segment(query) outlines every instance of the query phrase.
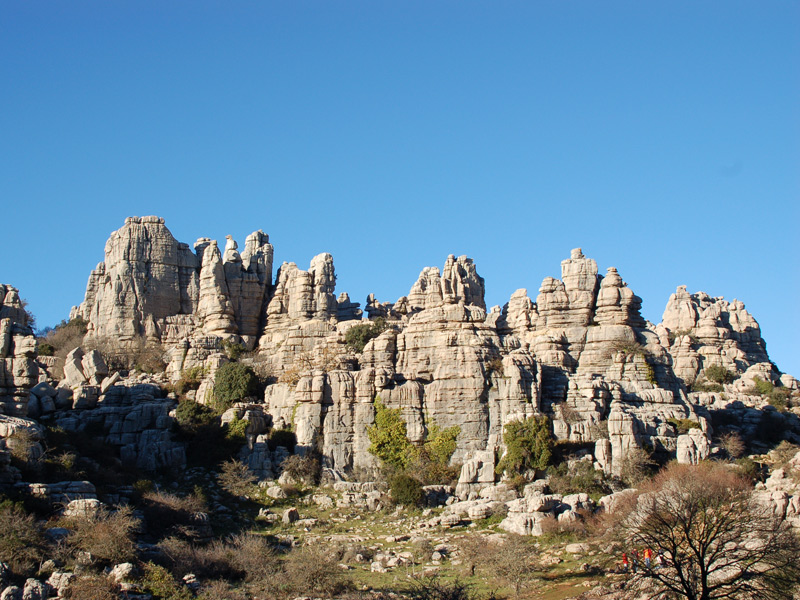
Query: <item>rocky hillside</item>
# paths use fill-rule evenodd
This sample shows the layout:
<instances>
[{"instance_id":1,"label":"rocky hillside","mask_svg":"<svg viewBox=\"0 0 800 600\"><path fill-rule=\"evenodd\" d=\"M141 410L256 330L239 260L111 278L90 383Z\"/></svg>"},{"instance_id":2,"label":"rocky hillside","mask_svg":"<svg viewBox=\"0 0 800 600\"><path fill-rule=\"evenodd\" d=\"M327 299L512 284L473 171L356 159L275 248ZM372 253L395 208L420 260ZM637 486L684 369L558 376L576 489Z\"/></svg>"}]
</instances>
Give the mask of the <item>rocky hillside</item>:
<instances>
[{"instance_id":1,"label":"rocky hillside","mask_svg":"<svg viewBox=\"0 0 800 600\"><path fill-rule=\"evenodd\" d=\"M118 559L81 546L86 531L119 526L136 549L122 554L145 580L126 589L150 598L173 597L158 592L152 565L169 565L173 576L184 576L181 568L217 577L208 557L191 562L174 544L207 548L213 533L247 530L256 518L280 537L280 551L338 536L337 524L383 510L357 534L379 546L360 549L342 570L367 560L370 574L420 564L406 542L440 531L424 562L432 569L458 555L462 563L476 548L450 534L465 524L487 526L488 544L501 544L508 533L538 536L583 531L585 520L610 508L652 469L671 460L692 465L713 457L733 463L759 482L758 499L783 520L799 525L800 386L770 361L758 324L741 303L679 288L669 298L659 325L641 318L641 301L612 266L601 276L596 262L575 248L561 264L561 279L544 278L535 298L522 288L502 307L485 307L484 282L471 258L448 256L443 267L425 267L406 295L391 303L369 295L363 308L343 292L337 296L333 256L319 253L305 270L284 262L273 276L273 247L262 230L248 235L242 252L229 236L222 251L216 241L200 237L192 246L176 241L160 217L130 217L107 241L104 260L90 274L84 301L72 309L70 320L37 341L17 289L0 285L0 495L21 501L48 523L47 553L69 539L66 564L110 569ZM541 428L549 446L541 464L517 455L521 423ZM40 595L69 593L55 561L49 586ZM225 579L252 583L253 566L229 567ZM223 553L244 559L246 538L229 538ZM387 514L397 503L427 506L423 515ZM0 555L0 590L5 572L20 585L24 567L4 565ZM0 503L0 528L22 517ZM274 569L290 579L292 555ZM569 554L595 556L584 544L573 544ZM605 569L601 561L592 559L580 568ZM125 574L111 586L124 591ZM181 525L164 526L165 513ZM181 590L200 588L191 578ZM258 546L264 558L275 550Z\"/></svg>"},{"instance_id":2,"label":"rocky hillside","mask_svg":"<svg viewBox=\"0 0 800 600\"><path fill-rule=\"evenodd\" d=\"M343 292L336 297L333 256L320 253L304 271L294 263L281 264L273 280L273 247L261 230L248 236L243 252L229 236L222 253L215 241L200 237L192 247L175 240L160 217L131 218L107 240L104 260L90 275L84 302L71 313L88 323L87 339L109 339L134 345L144 339L161 343L169 355L167 373L174 382L189 369L203 366L207 377L196 399L206 402L217 366L225 360L223 344L241 344L269 384L258 408L274 424L294 427L300 447L320 449L328 466L341 471L375 467L366 433L374 418L373 401L378 395L388 407L401 409L412 441L421 442L431 425L461 427L453 462L489 461L501 447L504 424L541 412L552 417L556 439L595 444L595 457L603 468L614 473L627 449L646 446L691 462L708 455L711 430L707 408L759 404L745 393L756 378L795 391L798 383L771 364L757 323L740 301L730 302L680 288L668 299L661 324L648 323L640 316L641 301L612 266L601 276L595 261L576 248L561 265L562 279L545 278L535 299L521 288L504 307L485 308L483 282L472 259L449 255L443 268L425 267L407 295L389 303L368 296L364 311ZM669 420L694 420L700 426L682 437ZM708 368L723 368L733 381L720 384L707 378ZM365 345L347 344L360 333ZM379 327L365 333L366 322Z\"/></svg>"}]
</instances>

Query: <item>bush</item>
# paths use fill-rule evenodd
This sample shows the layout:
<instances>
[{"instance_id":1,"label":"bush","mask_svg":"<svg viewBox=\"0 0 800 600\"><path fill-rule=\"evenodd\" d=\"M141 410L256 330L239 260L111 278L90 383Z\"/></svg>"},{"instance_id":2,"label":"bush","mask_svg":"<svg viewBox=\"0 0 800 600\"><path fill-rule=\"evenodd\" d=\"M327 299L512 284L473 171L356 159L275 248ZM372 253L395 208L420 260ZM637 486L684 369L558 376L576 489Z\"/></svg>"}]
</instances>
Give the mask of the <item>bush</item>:
<instances>
[{"instance_id":1,"label":"bush","mask_svg":"<svg viewBox=\"0 0 800 600\"><path fill-rule=\"evenodd\" d=\"M38 356L54 356L55 352L55 347L51 344L47 342L42 342L38 344Z\"/></svg>"},{"instance_id":2,"label":"bush","mask_svg":"<svg viewBox=\"0 0 800 600\"><path fill-rule=\"evenodd\" d=\"M203 378L207 374L207 370L203 365L198 365L182 371L180 379L175 384L175 390L177 394L182 395L191 390L198 390Z\"/></svg>"},{"instance_id":3,"label":"bush","mask_svg":"<svg viewBox=\"0 0 800 600\"><path fill-rule=\"evenodd\" d=\"M456 580L451 582L441 579L439 575L434 575L414 578L406 593L411 600L473 600L475 596L470 585Z\"/></svg>"},{"instance_id":4,"label":"bush","mask_svg":"<svg viewBox=\"0 0 800 600\"><path fill-rule=\"evenodd\" d=\"M460 471L459 467L449 465L450 459L457 446L457 438L460 433L460 427L454 426L443 430L434 424L429 427L427 438L421 447L413 448L413 459L411 468L425 485L446 484L457 478Z\"/></svg>"},{"instance_id":5,"label":"bush","mask_svg":"<svg viewBox=\"0 0 800 600\"><path fill-rule=\"evenodd\" d=\"M205 426L214 422L216 415L212 409L207 406L203 405L191 400L181 400L178 404L175 414L176 421L181 427L190 429L199 426Z\"/></svg>"},{"instance_id":6,"label":"bush","mask_svg":"<svg viewBox=\"0 0 800 600\"><path fill-rule=\"evenodd\" d=\"M639 448L632 448L626 452L622 460L619 478L629 487L634 487L646 479L652 476L658 466L652 459L651 455L645 449Z\"/></svg>"},{"instance_id":7,"label":"bush","mask_svg":"<svg viewBox=\"0 0 800 600\"><path fill-rule=\"evenodd\" d=\"M130 507L121 507L115 512L103 512L95 517L73 518L69 519L69 527L74 531L69 538L69 543L79 549L87 552L104 563L113 564L132 560L135 556L135 544L133 535L139 522L134 518Z\"/></svg>"},{"instance_id":8,"label":"bush","mask_svg":"<svg viewBox=\"0 0 800 600\"><path fill-rule=\"evenodd\" d=\"M293 455L284 460L281 466L283 472L296 481L302 482L307 485L314 485L318 484L321 474L321 464L318 456L313 453L308 453L303 456L297 455Z\"/></svg>"},{"instance_id":9,"label":"bush","mask_svg":"<svg viewBox=\"0 0 800 600\"><path fill-rule=\"evenodd\" d=\"M0 503L0 561L8 564L12 572L20 576L29 575L36 571L39 563L43 556L44 540L40 529L33 515L28 514L20 504L6 500Z\"/></svg>"},{"instance_id":10,"label":"bush","mask_svg":"<svg viewBox=\"0 0 800 600\"><path fill-rule=\"evenodd\" d=\"M217 477L218 482L223 489L234 496L246 496L253 491L253 486L258 479L247 466L240 461L232 459L223 463L221 471Z\"/></svg>"},{"instance_id":11,"label":"bush","mask_svg":"<svg viewBox=\"0 0 800 600\"><path fill-rule=\"evenodd\" d=\"M420 481L404 472L400 472L393 475L389 480L390 490L390 496L395 503L407 506L421 506L424 499L424 495Z\"/></svg>"},{"instance_id":12,"label":"bush","mask_svg":"<svg viewBox=\"0 0 800 600\"><path fill-rule=\"evenodd\" d=\"M279 446L287 448L291 452L293 452L297 442L295 433L289 429L278 429L271 432L268 442L269 449L273 451Z\"/></svg>"},{"instance_id":13,"label":"bush","mask_svg":"<svg viewBox=\"0 0 800 600\"><path fill-rule=\"evenodd\" d=\"M564 495L579 493L586 493L596 500L605 495L609 494L613 491L606 480L604 472L595 469L592 462L583 460L564 462L557 466L552 466L547 469L548 485L553 493Z\"/></svg>"},{"instance_id":14,"label":"bush","mask_svg":"<svg viewBox=\"0 0 800 600\"><path fill-rule=\"evenodd\" d=\"M230 421L224 425L226 439L237 444L244 444L246 441L246 431L249 424L249 421L237 417Z\"/></svg>"},{"instance_id":15,"label":"bush","mask_svg":"<svg viewBox=\"0 0 800 600\"><path fill-rule=\"evenodd\" d=\"M377 396L374 403L375 409L375 424L367 429L367 433L371 443L368 450L372 454L378 457L385 465L398 469L404 469L412 456L413 446L407 437L407 431L406 424L401 417L400 409L387 409Z\"/></svg>"},{"instance_id":16,"label":"bush","mask_svg":"<svg viewBox=\"0 0 800 600\"><path fill-rule=\"evenodd\" d=\"M155 491L144 493L140 507L144 515L148 530L159 537L165 537L175 533L181 533L187 528L195 524L195 515L206 511L206 505L203 499L195 494L183 497L164 491Z\"/></svg>"},{"instance_id":17,"label":"bush","mask_svg":"<svg viewBox=\"0 0 800 600\"><path fill-rule=\"evenodd\" d=\"M789 406L789 398L790 394L789 391L783 388L775 388L769 393L768 402L771 405L781 411L786 410Z\"/></svg>"},{"instance_id":18,"label":"bush","mask_svg":"<svg viewBox=\"0 0 800 600\"><path fill-rule=\"evenodd\" d=\"M701 428L699 423L690 419L683 419L671 418L666 421L673 426L678 434L686 434L689 430L697 428L697 429Z\"/></svg>"},{"instance_id":19,"label":"bush","mask_svg":"<svg viewBox=\"0 0 800 600\"><path fill-rule=\"evenodd\" d=\"M365 323L353 326L349 329L345 335L345 343L347 347L357 353L362 353L367 343L371 340L377 337L389 327L384 318L378 318L371 323Z\"/></svg>"},{"instance_id":20,"label":"bush","mask_svg":"<svg viewBox=\"0 0 800 600\"><path fill-rule=\"evenodd\" d=\"M756 376L753 380L753 389L757 394L762 395L769 395L774 391L774 386L771 382Z\"/></svg>"},{"instance_id":21,"label":"bush","mask_svg":"<svg viewBox=\"0 0 800 600\"><path fill-rule=\"evenodd\" d=\"M235 361L239 359L241 355L245 352L246 348L242 344L233 342L230 340L223 340L222 345L223 351L230 360Z\"/></svg>"},{"instance_id":22,"label":"bush","mask_svg":"<svg viewBox=\"0 0 800 600\"><path fill-rule=\"evenodd\" d=\"M144 565L144 575L139 581L140 586L144 592L151 594L157 598L163 600L192 600L193 596L189 589L177 581L175 579L166 568L150 562Z\"/></svg>"},{"instance_id":23,"label":"bush","mask_svg":"<svg viewBox=\"0 0 800 600\"><path fill-rule=\"evenodd\" d=\"M110 578L104 575L82 575L73 580L69 585L65 593L64 598L72 600L117 600L119 597L120 586Z\"/></svg>"},{"instance_id":24,"label":"bush","mask_svg":"<svg viewBox=\"0 0 800 600\"><path fill-rule=\"evenodd\" d=\"M720 365L712 365L705 368L703 372L706 378L710 381L720 384L732 383L736 378L736 374L732 372Z\"/></svg>"},{"instance_id":25,"label":"bush","mask_svg":"<svg viewBox=\"0 0 800 600\"><path fill-rule=\"evenodd\" d=\"M303 547L290 552L284 562L284 574L289 588L295 593L307 593L314 592L329 595L335 594L344 588L344 580L336 557L326 552L323 547L316 545Z\"/></svg>"},{"instance_id":26,"label":"bush","mask_svg":"<svg viewBox=\"0 0 800 600\"><path fill-rule=\"evenodd\" d=\"M744 457L736 459L735 463L743 476L752 481L760 479L761 473L761 468L757 463L748 457Z\"/></svg>"},{"instance_id":27,"label":"bush","mask_svg":"<svg viewBox=\"0 0 800 600\"><path fill-rule=\"evenodd\" d=\"M721 448L730 459L738 459L743 455L745 448L744 443L739 435L733 431L720 436L719 444Z\"/></svg>"},{"instance_id":28,"label":"bush","mask_svg":"<svg viewBox=\"0 0 800 600\"><path fill-rule=\"evenodd\" d=\"M218 412L223 412L235 402L258 394L258 380L250 367L240 363L227 363L219 367L216 373L213 397L214 406Z\"/></svg>"},{"instance_id":29,"label":"bush","mask_svg":"<svg viewBox=\"0 0 800 600\"><path fill-rule=\"evenodd\" d=\"M499 475L505 472L511 473L522 473L530 469L543 470L548 466L551 458L553 445L550 419L546 416L534 416L523 421L514 421L505 425L503 439L507 450L496 467L496 471Z\"/></svg>"}]
</instances>

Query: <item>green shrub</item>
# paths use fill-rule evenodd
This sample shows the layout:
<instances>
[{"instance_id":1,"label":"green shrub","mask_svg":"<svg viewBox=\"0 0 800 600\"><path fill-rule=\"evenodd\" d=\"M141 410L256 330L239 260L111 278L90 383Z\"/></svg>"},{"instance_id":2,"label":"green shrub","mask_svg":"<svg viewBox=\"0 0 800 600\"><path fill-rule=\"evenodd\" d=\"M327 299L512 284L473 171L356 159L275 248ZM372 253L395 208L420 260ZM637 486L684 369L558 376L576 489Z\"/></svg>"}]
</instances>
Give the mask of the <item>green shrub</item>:
<instances>
[{"instance_id":1,"label":"green shrub","mask_svg":"<svg viewBox=\"0 0 800 600\"><path fill-rule=\"evenodd\" d=\"M443 430L434 424L429 427L428 434L424 443L421 447L412 447L412 459L410 468L425 485L446 484L457 478L460 470L458 466L449 466L450 459L457 446L457 438L460 433L460 427L454 426Z\"/></svg>"},{"instance_id":2,"label":"green shrub","mask_svg":"<svg viewBox=\"0 0 800 600\"><path fill-rule=\"evenodd\" d=\"M250 422L248 421L237 417L224 426L226 439L234 443L242 444L246 442L246 430Z\"/></svg>"},{"instance_id":3,"label":"green shrub","mask_svg":"<svg viewBox=\"0 0 800 600\"><path fill-rule=\"evenodd\" d=\"M215 412L209 407L190 400L181 400L178 404L175 415L176 420L181 427L188 428L193 428L198 426L209 425L215 420L216 416Z\"/></svg>"},{"instance_id":4,"label":"green shrub","mask_svg":"<svg viewBox=\"0 0 800 600\"><path fill-rule=\"evenodd\" d=\"M769 404L780 410L786 410L789 406L789 402L790 392L784 388L774 388L769 394L768 400Z\"/></svg>"},{"instance_id":5,"label":"green shrub","mask_svg":"<svg viewBox=\"0 0 800 600\"><path fill-rule=\"evenodd\" d=\"M353 326L347 332L345 336L345 343L347 347L357 353L361 353L369 341L377 337L389 327L384 318L377 318L371 323L365 323Z\"/></svg>"},{"instance_id":6,"label":"green shrub","mask_svg":"<svg viewBox=\"0 0 800 600\"><path fill-rule=\"evenodd\" d=\"M769 395L774 391L774 386L771 382L756 376L753 380L754 383L753 388L758 394L763 395Z\"/></svg>"},{"instance_id":7,"label":"green shrub","mask_svg":"<svg viewBox=\"0 0 800 600\"><path fill-rule=\"evenodd\" d=\"M38 346L38 352L39 356L54 356L55 352L55 349L53 345L47 342L41 342Z\"/></svg>"},{"instance_id":8,"label":"green shrub","mask_svg":"<svg viewBox=\"0 0 800 600\"><path fill-rule=\"evenodd\" d=\"M297 442L296 434L290 429L276 429L271 432L268 442L269 449L273 451L279 446L287 448L291 452L293 452Z\"/></svg>"},{"instance_id":9,"label":"green shrub","mask_svg":"<svg viewBox=\"0 0 800 600\"><path fill-rule=\"evenodd\" d=\"M724 367L719 365L712 365L705 368L704 371L705 377L710 381L719 384L732 383L736 378L736 374L730 371Z\"/></svg>"},{"instance_id":10,"label":"green shrub","mask_svg":"<svg viewBox=\"0 0 800 600\"><path fill-rule=\"evenodd\" d=\"M228 408L234 403L248 397L257 396L258 388L258 380L251 368L243 364L232 362L220 366L216 373L213 397L214 405L218 412L222 412Z\"/></svg>"},{"instance_id":11,"label":"green shrub","mask_svg":"<svg viewBox=\"0 0 800 600\"><path fill-rule=\"evenodd\" d=\"M395 503L407 506L421 506L424 496L421 482L415 478L404 472L399 472L392 475L389 481L390 489L390 496Z\"/></svg>"},{"instance_id":12,"label":"green shrub","mask_svg":"<svg viewBox=\"0 0 800 600\"><path fill-rule=\"evenodd\" d=\"M144 575L139 581L140 586L144 592L151 594L156 598L160 600L192 600L193 596L189 589L177 581L166 568L155 564L151 562L144 564Z\"/></svg>"},{"instance_id":13,"label":"green shrub","mask_svg":"<svg viewBox=\"0 0 800 600\"><path fill-rule=\"evenodd\" d=\"M552 466L547 469L548 485L553 493L564 495L579 493L586 493L596 500L605 495L609 494L613 491L606 480L605 473L595 469L592 462L584 460L578 460L571 463L564 462L556 466Z\"/></svg>"},{"instance_id":14,"label":"green shrub","mask_svg":"<svg viewBox=\"0 0 800 600\"><path fill-rule=\"evenodd\" d=\"M406 424L401 417L399 409L387 409L377 396L374 403L375 409L375 424L367 429L367 433L371 443L368 451L379 458L385 465L402 470L406 467L413 455L414 447L408 439Z\"/></svg>"},{"instance_id":15,"label":"green shrub","mask_svg":"<svg viewBox=\"0 0 800 600\"><path fill-rule=\"evenodd\" d=\"M666 421L670 424L675 428L678 434L686 434L689 430L697 428L697 429L701 428L699 423L690 419L683 419L671 418Z\"/></svg>"},{"instance_id":16,"label":"green shrub","mask_svg":"<svg viewBox=\"0 0 800 600\"><path fill-rule=\"evenodd\" d=\"M631 341L619 341L611 343L611 348L616 352L620 352L626 355L629 355L646 357L650 355L650 353L645 346L637 342Z\"/></svg>"},{"instance_id":17,"label":"green shrub","mask_svg":"<svg viewBox=\"0 0 800 600\"><path fill-rule=\"evenodd\" d=\"M736 459L735 463L741 471L742 475L752 480L756 480L759 479L761 470L758 464L748 457L743 457Z\"/></svg>"},{"instance_id":18,"label":"green shrub","mask_svg":"<svg viewBox=\"0 0 800 600\"><path fill-rule=\"evenodd\" d=\"M721 392L725 390L722 384L702 381L696 381L690 385L690 391L695 392Z\"/></svg>"},{"instance_id":19,"label":"green shrub","mask_svg":"<svg viewBox=\"0 0 800 600\"><path fill-rule=\"evenodd\" d=\"M180 396L191 390L198 390L203 378L207 374L207 370L203 365L198 365L182 371L180 379L175 384L175 390Z\"/></svg>"},{"instance_id":20,"label":"green shrub","mask_svg":"<svg viewBox=\"0 0 800 600\"><path fill-rule=\"evenodd\" d=\"M496 473L501 474L506 471L510 474L523 472L531 469L542 470L548 466L552 455L553 444L550 419L546 416L534 416L523 421L515 421L507 424L504 429L503 440L507 449L496 468Z\"/></svg>"},{"instance_id":21,"label":"green shrub","mask_svg":"<svg viewBox=\"0 0 800 600\"><path fill-rule=\"evenodd\" d=\"M223 340L222 345L223 351L230 360L235 361L245 352L246 348L242 344L233 342L230 340Z\"/></svg>"}]
</instances>

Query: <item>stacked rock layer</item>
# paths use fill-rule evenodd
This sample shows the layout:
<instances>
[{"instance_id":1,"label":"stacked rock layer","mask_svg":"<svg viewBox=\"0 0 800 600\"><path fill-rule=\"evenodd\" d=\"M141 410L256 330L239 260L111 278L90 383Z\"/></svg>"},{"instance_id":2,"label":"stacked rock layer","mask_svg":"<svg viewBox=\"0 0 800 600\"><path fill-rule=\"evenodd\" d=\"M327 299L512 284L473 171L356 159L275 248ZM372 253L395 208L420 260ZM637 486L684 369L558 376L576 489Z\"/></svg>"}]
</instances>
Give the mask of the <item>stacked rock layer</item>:
<instances>
[{"instance_id":1,"label":"stacked rock layer","mask_svg":"<svg viewBox=\"0 0 800 600\"><path fill-rule=\"evenodd\" d=\"M613 267L600 276L596 262L576 248L561 265L561 279L545 278L534 301L524 289L516 291L505 306L486 311L483 282L471 258L448 256L443 268L425 267L407 295L394 302L380 302L371 294L365 303L369 321L346 293L335 295L336 274L331 254L318 254L304 271L294 263L283 263L272 281L273 248L261 230L249 235L242 254L230 236L222 253L214 240L200 238L192 248L176 241L159 217L132 217L106 243L106 259L90 275L84 302L72 312L88 321L88 336L130 341L145 338L163 343L169 356L168 373L176 380L187 368L202 365L210 375L223 360L223 342L239 343L252 352L249 359L269 383L259 409L273 427L293 427L300 449L318 449L328 466L344 471L375 468L367 433L374 420L376 398L402 412L411 441L422 442L433 425L460 428L454 462L464 464L462 490L490 476L496 454L502 451L502 429L508 422L543 413L551 417L556 438L593 446L597 467L617 472L627 451L644 445L687 461L697 461L709 453L707 413L688 400L687 387L710 365L722 365L739 374L754 369L777 382L780 375L769 362L757 323L738 301L729 302L701 293L690 295L683 286L670 298L661 325L648 324L640 315L641 302ZM380 320L384 330L358 353L344 342L349 329ZM693 420L700 427L681 437L670 420ZM210 376L196 395L204 402L213 384Z\"/></svg>"}]
</instances>

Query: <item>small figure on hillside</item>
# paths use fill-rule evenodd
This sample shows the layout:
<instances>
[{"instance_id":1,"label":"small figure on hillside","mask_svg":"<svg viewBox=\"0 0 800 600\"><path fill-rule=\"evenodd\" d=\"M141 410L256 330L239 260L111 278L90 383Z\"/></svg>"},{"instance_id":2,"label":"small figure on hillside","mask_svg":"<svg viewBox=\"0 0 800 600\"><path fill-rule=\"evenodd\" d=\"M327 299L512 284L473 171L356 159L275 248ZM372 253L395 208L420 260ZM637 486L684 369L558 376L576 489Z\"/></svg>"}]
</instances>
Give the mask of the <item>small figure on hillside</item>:
<instances>
[{"instance_id":1,"label":"small figure on hillside","mask_svg":"<svg viewBox=\"0 0 800 600\"><path fill-rule=\"evenodd\" d=\"M638 569L639 559L639 555L638 550L634 549L632 553L632 570L634 574L636 574Z\"/></svg>"},{"instance_id":2,"label":"small figure on hillside","mask_svg":"<svg viewBox=\"0 0 800 600\"><path fill-rule=\"evenodd\" d=\"M650 569L651 565L652 554L653 554L652 550L649 547L644 549L643 555L646 569Z\"/></svg>"},{"instance_id":3,"label":"small figure on hillside","mask_svg":"<svg viewBox=\"0 0 800 600\"><path fill-rule=\"evenodd\" d=\"M622 557L622 567L623 573L628 573L629 565L627 553L623 552Z\"/></svg>"},{"instance_id":4,"label":"small figure on hillside","mask_svg":"<svg viewBox=\"0 0 800 600\"><path fill-rule=\"evenodd\" d=\"M656 568L659 569L663 568L665 564L665 559L663 554L663 550L659 550L658 554L656 558Z\"/></svg>"}]
</instances>

